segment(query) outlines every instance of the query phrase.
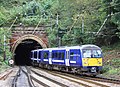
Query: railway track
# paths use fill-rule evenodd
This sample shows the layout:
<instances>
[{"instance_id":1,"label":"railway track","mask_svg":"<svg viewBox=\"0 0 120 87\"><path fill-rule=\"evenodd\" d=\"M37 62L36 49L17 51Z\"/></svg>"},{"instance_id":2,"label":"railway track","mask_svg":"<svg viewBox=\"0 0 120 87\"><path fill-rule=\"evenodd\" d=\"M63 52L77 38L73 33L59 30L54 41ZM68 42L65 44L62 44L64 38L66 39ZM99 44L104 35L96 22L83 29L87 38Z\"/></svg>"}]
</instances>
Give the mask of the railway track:
<instances>
[{"instance_id":1,"label":"railway track","mask_svg":"<svg viewBox=\"0 0 120 87\"><path fill-rule=\"evenodd\" d=\"M12 81L12 87L68 87L67 85L60 83L62 82L57 82L57 81L43 75L37 73L33 71L31 71L31 67L25 66L20 66L18 71L14 77L14 79Z\"/></svg>"},{"instance_id":2,"label":"railway track","mask_svg":"<svg viewBox=\"0 0 120 87\"><path fill-rule=\"evenodd\" d=\"M51 77L49 77L44 74L42 74L34 70L31 70L32 74L30 75L32 75L32 79L36 81L38 83L44 87L68 87L68 86L60 82L55 79L51 79ZM35 79L35 77L36 77L36 78ZM41 86L40 85L40 87L41 87Z\"/></svg>"},{"instance_id":3,"label":"railway track","mask_svg":"<svg viewBox=\"0 0 120 87\"><path fill-rule=\"evenodd\" d=\"M17 84L16 83L18 78L20 74L20 68L17 72L17 73L14 77L13 81L12 82L12 87L17 87Z\"/></svg>"},{"instance_id":4,"label":"railway track","mask_svg":"<svg viewBox=\"0 0 120 87\"><path fill-rule=\"evenodd\" d=\"M66 73L55 71L51 71L43 69L38 69L38 68L34 70L31 71L35 71L33 72L38 73L39 72L40 73L44 73L40 71L42 71L46 72L54 76L60 77L64 79L69 80L71 82L73 82L79 84L80 86L89 87L119 87L120 85L119 86L118 82L114 81L112 82L111 80L99 78L96 77L96 78L91 77L83 76L74 75Z\"/></svg>"},{"instance_id":5,"label":"railway track","mask_svg":"<svg viewBox=\"0 0 120 87\"><path fill-rule=\"evenodd\" d=\"M35 87L31 79L30 72L27 68L23 66L19 66L19 69L17 73L12 82L12 87Z\"/></svg>"},{"instance_id":6,"label":"railway track","mask_svg":"<svg viewBox=\"0 0 120 87\"><path fill-rule=\"evenodd\" d=\"M45 69L38 68L34 68L30 66L20 66L18 71L14 77L14 79L12 81L12 87L20 87L18 86L23 87L120 87L120 85L117 81L117 84L114 80L113 82L109 80L103 79L99 77L98 79L96 76L96 78L85 76L75 75L64 72L55 71L55 70L53 71Z\"/></svg>"},{"instance_id":7,"label":"railway track","mask_svg":"<svg viewBox=\"0 0 120 87\"><path fill-rule=\"evenodd\" d=\"M33 72L37 75L50 81L62 87L68 87L68 86L61 83L50 78L39 73L37 73L37 72L32 70L32 72ZM46 87L46 86L45 85L45 87ZM58 87L58 86L57 85L57 87Z\"/></svg>"},{"instance_id":8,"label":"railway track","mask_svg":"<svg viewBox=\"0 0 120 87\"><path fill-rule=\"evenodd\" d=\"M120 80L110 79L102 77L94 77L88 76L84 76L80 78L84 78L92 80L104 82L116 84L120 85Z\"/></svg>"}]
</instances>

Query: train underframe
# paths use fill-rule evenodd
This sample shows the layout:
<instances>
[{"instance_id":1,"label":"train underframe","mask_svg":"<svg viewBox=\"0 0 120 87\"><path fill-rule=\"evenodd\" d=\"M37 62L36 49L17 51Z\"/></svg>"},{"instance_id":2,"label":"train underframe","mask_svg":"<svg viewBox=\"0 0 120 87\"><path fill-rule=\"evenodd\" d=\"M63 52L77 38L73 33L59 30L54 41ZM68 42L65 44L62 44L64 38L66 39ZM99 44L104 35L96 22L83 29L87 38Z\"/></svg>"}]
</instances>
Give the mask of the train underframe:
<instances>
[{"instance_id":1,"label":"train underframe","mask_svg":"<svg viewBox=\"0 0 120 87\"><path fill-rule=\"evenodd\" d=\"M41 63L36 62L38 61L34 61L33 60L32 65L37 67L44 68L51 70L55 70L69 72L71 73L84 75L95 76L99 74L100 74L102 67L100 66L86 66L84 67L80 66L82 67L78 66L71 66L59 65L55 64L57 65L53 64L55 65L51 64Z\"/></svg>"}]
</instances>

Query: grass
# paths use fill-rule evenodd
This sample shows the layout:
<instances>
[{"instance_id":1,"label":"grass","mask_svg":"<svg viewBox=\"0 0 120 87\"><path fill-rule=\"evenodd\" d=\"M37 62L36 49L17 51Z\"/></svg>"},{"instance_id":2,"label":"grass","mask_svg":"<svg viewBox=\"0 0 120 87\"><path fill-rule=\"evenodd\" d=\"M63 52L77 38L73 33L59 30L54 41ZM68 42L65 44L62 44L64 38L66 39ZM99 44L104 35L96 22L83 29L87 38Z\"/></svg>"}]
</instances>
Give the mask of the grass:
<instances>
[{"instance_id":1,"label":"grass","mask_svg":"<svg viewBox=\"0 0 120 87\"><path fill-rule=\"evenodd\" d=\"M119 75L120 77L120 67L118 68L111 67L111 68L108 69L110 70L106 69L109 70L105 72L101 75L104 77L115 79L119 79L118 80L120 79Z\"/></svg>"},{"instance_id":2,"label":"grass","mask_svg":"<svg viewBox=\"0 0 120 87\"><path fill-rule=\"evenodd\" d=\"M0 67L0 73L4 71L9 68L9 66L3 62L1 66Z\"/></svg>"},{"instance_id":3,"label":"grass","mask_svg":"<svg viewBox=\"0 0 120 87\"><path fill-rule=\"evenodd\" d=\"M4 71L5 70L11 66L8 66L7 61L7 59L5 62L1 61L3 59L0 55L0 73Z\"/></svg>"}]
</instances>

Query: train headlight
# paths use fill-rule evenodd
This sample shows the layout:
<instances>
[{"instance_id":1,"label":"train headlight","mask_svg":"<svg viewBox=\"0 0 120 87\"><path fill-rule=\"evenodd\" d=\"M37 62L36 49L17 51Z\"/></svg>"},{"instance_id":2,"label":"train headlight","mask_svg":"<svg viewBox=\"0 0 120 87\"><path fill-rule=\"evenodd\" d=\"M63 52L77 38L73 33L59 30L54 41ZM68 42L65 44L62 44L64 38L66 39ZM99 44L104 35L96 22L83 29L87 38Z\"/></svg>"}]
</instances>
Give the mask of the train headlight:
<instances>
[{"instance_id":1,"label":"train headlight","mask_svg":"<svg viewBox=\"0 0 120 87\"><path fill-rule=\"evenodd\" d=\"M91 70L91 72L96 72L96 67L92 67Z\"/></svg>"}]
</instances>

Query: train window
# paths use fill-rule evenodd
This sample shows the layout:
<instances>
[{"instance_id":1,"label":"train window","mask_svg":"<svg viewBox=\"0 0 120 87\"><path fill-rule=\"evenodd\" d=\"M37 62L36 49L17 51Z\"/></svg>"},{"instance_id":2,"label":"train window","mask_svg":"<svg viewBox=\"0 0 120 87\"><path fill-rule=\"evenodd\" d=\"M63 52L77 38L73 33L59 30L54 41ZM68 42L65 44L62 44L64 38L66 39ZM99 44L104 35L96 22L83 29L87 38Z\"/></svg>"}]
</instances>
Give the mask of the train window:
<instances>
[{"instance_id":1,"label":"train window","mask_svg":"<svg viewBox=\"0 0 120 87\"><path fill-rule=\"evenodd\" d=\"M83 50L83 58L91 58L92 52L91 50Z\"/></svg>"},{"instance_id":2,"label":"train window","mask_svg":"<svg viewBox=\"0 0 120 87\"><path fill-rule=\"evenodd\" d=\"M83 58L99 58L103 55L101 55L101 51L99 50L83 50Z\"/></svg>"},{"instance_id":3,"label":"train window","mask_svg":"<svg viewBox=\"0 0 120 87\"><path fill-rule=\"evenodd\" d=\"M62 60L64 59L64 52L52 52L52 58L56 58Z\"/></svg>"},{"instance_id":4,"label":"train window","mask_svg":"<svg viewBox=\"0 0 120 87\"><path fill-rule=\"evenodd\" d=\"M52 58L57 58L57 52L52 52Z\"/></svg>"},{"instance_id":5,"label":"train window","mask_svg":"<svg viewBox=\"0 0 120 87\"><path fill-rule=\"evenodd\" d=\"M58 52L58 58L61 59L61 52Z\"/></svg>"},{"instance_id":6,"label":"train window","mask_svg":"<svg viewBox=\"0 0 120 87\"><path fill-rule=\"evenodd\" d=\"M74 52L72 52L71 51L70 56L73 56Z\"/></svg>"},{"instance_id":7,"label":"train window","mask_svg":"<svg viewBox=\"0 0 120 87\"><path fill-rule=\"evenodd\" d=\"M60 52L58 53L59 57L57 57L61 60L64 60L64 52Z\"/></svg>"},{"instance_id":8,"label":"train window","mask_svg":"<svg viewBox=\"0 0 120 87\"><path fill-rule=\"evenodd\" d=\"M34 59L34 53L33 51L32 56Z\"/></svg>"},{"instance_id":9,"label":"train window","mask_svg":"<svg viewBox=\"0 0 120 87\"><path fill-rule=\"evenodd\" d=\"M39 59L41 59L41 52L39 50Z\"/></svg>"},{"instance_id":10,"label":"train window","mask_svg":"<svg viewBox=\"0 0 120 87\"><path fill-rule=\"evenodd\" d=\"M64 58L64 52L62 52L61 55L62 61Z\"/></svg>"},{"instance_id":11,"label":"train window","mask_svg":"<svg viewBox=\"0 0 120 87\"><path fill-rule=\"evenodd\" d=\"M54 52L52 52L52 58L54 58Z\"/></svg>"},{"instance_id":12,"label":"train window","mask_svg":"<svg viewBox=\"0 0 120 87\"><path fill-rule=\"evenodd\" d=\"M34 54L34 58L37 58L37 51L35 51Z\"/></svg>"},{"instance_id":13,"label":"train window","mask_svg":"<svg viewBox=\"0 0 120 87\"><path fill-rule=\"evenodd\" d=\"M48 58L48 52L44 52L43 55L44 58Z\"/></svg>"},{"instance_id":14,"label":"train window","mask_svg":"<svg viewBox=\"0 0 120 87\"><path fill-rule=\"evenodd\" d=\"M70 60L73 60L74 59L73 55L74 57L74 52L70 52Z\"/></svg>"},{"instance_id":15,"label":"train window","mask_svg":"<svg viewBox=\"0 0 120 87\"><path fill-rule=\"evenodd\" d=\"M92 57L100 58L101 56L101 51L99 50L93 50L92 55Z\"/></svg>"},{"instance_id":16,"label":"train window","mask_svg":"<svg viewBox=\"0 0 120 87\"><path fill-rule=\"evenodd\" d=\"M57 56L57 52L55 52L54 57L55 58L57 58L58 54Z\"/></svg>"}]
</instances>

